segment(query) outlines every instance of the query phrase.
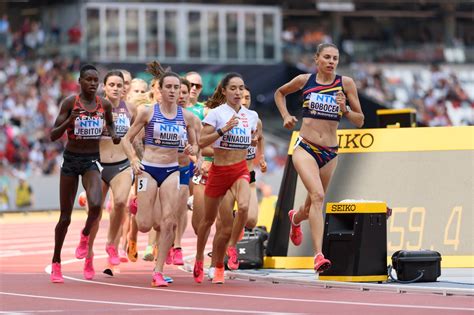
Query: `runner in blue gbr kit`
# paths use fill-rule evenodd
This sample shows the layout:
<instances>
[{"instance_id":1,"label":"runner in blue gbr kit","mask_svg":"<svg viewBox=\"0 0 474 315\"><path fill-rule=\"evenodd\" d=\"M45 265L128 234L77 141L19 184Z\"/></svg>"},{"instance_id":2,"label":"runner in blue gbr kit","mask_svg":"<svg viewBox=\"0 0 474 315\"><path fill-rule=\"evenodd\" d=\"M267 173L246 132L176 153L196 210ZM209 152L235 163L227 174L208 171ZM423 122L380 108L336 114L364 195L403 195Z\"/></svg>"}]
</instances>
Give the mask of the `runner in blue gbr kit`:
<instances>
[{"instance_id":1,"label":"runner in blue gbr kit","mask_svg":"<svg viewBox=\"0 0 474 315\"><path fill-rule=\"evenodd\" d=\"M136 216L136 220L139 231L146 232L153 228L161 231L158 246L159 250L155 267L152 278L152 286L166 287L168 285L163 276L163 268L167 254L174 240L179 214L178 207L180 183L179 178L178 151L183 134L186 130L188 138L188 143L184 149L185 153L191 155L198 150L195 139L191 114L177 105L178 98L180 94L181 82L178 74L171 72L165 72L160 77L158 82L161 95L161 103L149 106L139 106L135 120L124 138L123 146L130 161L132 169L137 176L137 198L138 208ZM134 139L142 128L145 128L145 142L142 162L135 154L132 145Z\"/></svg>"},{"instance_id":2,"label":"runner in blue gbr kit","mask_svg":"<svg viewBox=\"0 0 474 315\"><path fill-rule=\"evenodd\" d=\"M358 127L362 127L364 119L354 81L349 77L337 75L335 71L339 60L339 51L335 45L325 43L318 46L315 58L317 69L316 73L300 75L276 90L275 101L284 121L284 127L292 130L298 120L288 112L285 99L286 95L302 90L303 96L303 119L299 138L296 144L292 159L294 165L308 192L305 204L297 210L289 210L289 217L291 224L290 240L297 246L301 244L303 236L300 225L301 221L309 219L314 252L315 252L314 265L315 272L322 272L331 267L331 262L322 255L323 220L322 211L325 193L337 164L337 156L338 142L336 133L340 119L343 115L353 124ZM345 103L348 99L350 107Z\"/></svg>"},{"instance_id":3,"label":"runner in blue gbr kit","mask_svg":"<svg viewBox=\"0 0 474 315\"><path fill-rule=\"evenodd\" d=\"M80 242L75 253L76 258L80 259L85 258L88 252L89 235L94 224L100 216L102 196L99 157L99 143L104 127L104 121L114 144L120 143L120 138L116 135L113 120L111 103L107 100L96 95L99 82L99 75L97 69L91 65L84 65L80 71L79 83L82 91L77 95L68 97L61 103L59 113L50 135L52 142L58 139L67 131L68 141L63 156L60 178L60 217L55 230L55 244L52 262L51 282L60 283L64 282L61 270L61 250L66 236L79 183L79 176L83 177L82 182L87 195L87 203L89 208L87 220L84 228L81 232Z\"/></svg>"}]
</instances>

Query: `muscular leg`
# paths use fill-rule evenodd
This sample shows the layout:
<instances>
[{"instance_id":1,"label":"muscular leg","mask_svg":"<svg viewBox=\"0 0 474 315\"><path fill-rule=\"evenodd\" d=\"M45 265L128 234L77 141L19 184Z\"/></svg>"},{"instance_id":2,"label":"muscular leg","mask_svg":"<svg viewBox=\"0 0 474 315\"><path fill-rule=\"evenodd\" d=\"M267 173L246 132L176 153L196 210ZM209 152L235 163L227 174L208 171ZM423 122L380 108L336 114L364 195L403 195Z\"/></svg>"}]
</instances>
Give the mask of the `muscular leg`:
<instances>
[{"instance_id":1,"label":"muscular leg","mask_svg":"<svg viewBox=\"0 0 474 315\"><path fill-rule=\"evenodd\" d=\"M154 271L163 272L163 269L167 254L175 238L175 232L178 220L178 211L177 207L179 195L179 172L174 172L163 182L159 190L159 199L161 203L161 220L158 222L154 221L160 225L160 234L158 247L159 247L158 255Z\"/></svg>"},{"instance_id":2,"label":"muscular leg","mask_svg":"<svg viewBox=\"0 0 474 315\"><path fill-rule=\"evenodd\" d=\"M101 175L98 170L92 170L86 172L82 177L82 183L85 189L87 196L88 211L88 215L85 226L82 232L84 236L88 236L93 226L98 219L100 215L102 202L102 184Z\"/></svg>"},{"instance_id":3,"label":"muscular leg","mask_svg":"<svg viewBox=\"0 0 474 315\"><path fill-rule=\"evenodd\" d=\"M204 251L211 228L215 221L218 212L218 208L221 201L223 197L212 198L208 196L204 196L205 208L204 216L200 223L197 235L197 240L196 261L204 261ZM196 187L195 188L195 194L196 192Z\"/></svg>"},{"instance_id":4,"label":"muscular leg","mask_svg":"<svg viewBox=\"0 0 474 315\"><path fill-rule=\"evenodd\" d=\"M193 194L194 198L193 199L192 224L195 234L197 235L201 221L204 216L204 199L205 199L204 195L205 185L199 184L195 184L193 190Z\"/></svg>"},{"instance_id":5,"label":"muscular leg","mask_svg":"<svg viewBox=\"0 0 474 315\"><path fill-rule=\"evenodd\" d=\"M250 184L250 199L248 212L248 216L247 220L246 225L247 228L252 229L256 226L258 219L259 208L257 196L256 184L255 182Z\"/></svg>"},{"instance_id":6,"label":"muscular leg","mask_svg":"<svg viewBox=\"0 0 474 315\"><path fill-rule=\"evenodd\" d=\"M111 212L110 216L110 220L108 234L107 244L115 244L117 249L116 243L120 238L120 228L122 225L128 204L128 199L132 182L131 169L128 169L120 173L115 176L110 183L113 195L113 202L114 206Z\"/></svg>"},{"instance_id":7,"label":"muscular leg","mask_svg":"<svg viewBox=\"0 0 474 315\"><path fill-rule=\"evenodd\" d=\"M52 262L55 263L55 262L60 263L61 261L61 252L63 245L71 220L71 216L76 195L79 181L78 176L66 176L61 173L60 178L60 215L59 220L55 228L55 241L54 252Z\"/></svg>"},{"instance_id":8,"label":"muscular leg","mask_svg":"<svg viewBox=\"0 0 474 315\"><path fill-rule=\"evenodd\" d=\"M178 248L182 247L181 240L186 228L187 222L187 202L189 195L189 187L186 185L180 185L179 199L178 210L177 208L179 218L176 232L176 236L174 242L174 246Z\"/></svg>"},{"instance_id":9,"label":"muscular leg","mask_svg":"<svg viewBox=\"0 0 474 315\"><path fill-rule=\"evenodd\" d=\"M305 202L306 206L295 215L294 223L299 224L303 219L308 218L310 225L313 243L313 248L316 253L322 252L322 242L324 227L322 211L325 194L325 190L328 184L337 164L337 157L323 167L324 171L324 184L323 186L322 175L318 165L312 156L301 148L299 147L294 151L293 158L293 163L308 192L307 202ZM307 205L309 200L310 204L309 211Z\"/></svg>"},{"instance_id":10,"label":"muscular leg","mask_svg":"<svg viewBox=\"0 0 474 315\"><path fill-rule=\"evenodd\" d=\"M250 189L249 182L243 179L239 179L232 186L231 190L236 192L235 197L238 206L238 210L234 219L231 238L230 239L229 246L235 246L238 241L240 235L245 226L248 217L248 213L250 198Z\"/></svg>"}]
</instances>

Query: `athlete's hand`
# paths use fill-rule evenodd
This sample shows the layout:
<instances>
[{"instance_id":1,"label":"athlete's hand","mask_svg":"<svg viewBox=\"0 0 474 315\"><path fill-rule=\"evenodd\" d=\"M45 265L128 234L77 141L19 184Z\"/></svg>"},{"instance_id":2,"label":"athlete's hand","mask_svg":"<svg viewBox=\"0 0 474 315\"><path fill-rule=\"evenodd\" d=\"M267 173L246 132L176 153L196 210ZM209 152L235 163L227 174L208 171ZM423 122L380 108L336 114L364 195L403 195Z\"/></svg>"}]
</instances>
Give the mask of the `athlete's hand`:
<instances>
[{"instance_id":1,"label":"athlete's hand","mask_svg":"<svg viewBox=\"0 0 474 315\"><path fill-rule=\"evenodd\" d=\"M193 146L191 144L187 143L184 149L184 153L187 155L193 155L195 154L193 148Z\"/></svg>"},{"instance_id":2,"label":"athlete's hand","mask_svg":"<svg viewBox=\"0 0 474 315\"><path fill-rule=\"evenodd\" d=\"M295 116L294 116L289 115L284 118L283 126L288 129L291 130L293 129L298 121Z\"/></svg>"},{"instance_id":3,"label":"athlete's hand","mask_svg":"<svg viewBox=\"0 0 474 315\"><path fill-rule=\"evenodd\" d=\"M225 133L229 131L235 127L239 124L239 118L234 114L232 117L221 130Z\"/></svg>"},{"instance_id":4,"label":"athlete's hand","mask_svg":"<svg viewBox=\"0 0 474 315\"><path fill-rule=\"evenodd\" d=\"M267 164L264 157L262 157L259 162L259 165L262 173L265 173L267 170Z\"/></svg>"},{"instance_id":5,"label":"athlete's hand","mask_svg":"<svg viewBox=\"0 0 474 315\"><path fill-rule=\"evenodd\" d=\"M121 138L118 136L116 135L112 137L112 140L115 145L119 144L121 142Z\"/></svg>"},{"instance_id":6,"label":"athlete's hand","mask_svg":"<svg viewBox=\"0 0 474 315\"><path fill-rule=\"evenodd\" d=\"M69 117L69 121L73 122L80 115L82 111L81 109L75 109L73 110L72 110L70 115Z\"/></svg>"},{"instance_id":7,"label":"athlete's hand","mask_svg":"<svg viewBox=\"0 0 474 315\"><path fill-rule=\"evenodd\" d=\"M139 175L142 174L142 171L144 168L139 159L137 158L131 161L130 165L135 175Z\"/></svg>"},{"instance_id":8,"label":"athlete's hand","mask_svg":"<svg viewBox=\"0 0 474 315\"><path fill-rule=\"evenodd\" d=\"M336 93L336 101L340 108L340 109L343 113L347 112L346 99L346 98L345 94L341 91L340 91Z\"/></svg>"}]
</instances>

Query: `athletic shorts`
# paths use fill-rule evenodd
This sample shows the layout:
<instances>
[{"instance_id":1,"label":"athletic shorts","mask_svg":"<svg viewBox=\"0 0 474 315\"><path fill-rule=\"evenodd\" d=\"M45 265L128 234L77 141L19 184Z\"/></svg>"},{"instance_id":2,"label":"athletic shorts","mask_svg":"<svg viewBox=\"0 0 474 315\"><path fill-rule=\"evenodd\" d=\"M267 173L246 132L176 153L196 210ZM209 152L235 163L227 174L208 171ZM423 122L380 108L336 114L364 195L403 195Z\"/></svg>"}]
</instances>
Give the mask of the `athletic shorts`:
<instances>
[{"instance_id":1,"label":"athletic shorts","mask_svg":"<svg viewBox=\"0 0 474 315\"><path fill-rule=\"evenodd\" d=\"M247 165L246 160L244 160L235 164L223 166L217 166L213 163L209 171L208 180L206 184L205 193L208 197L216 198L225 195L226 193L237 180L242 178L245 180L250 181L250 174Z\"/></svg>"},{"instance_id":2,"label":"athletic shorts","mask_svg":"<svg viewBox=\"0 0 474 315\"><path fill-rule=\"evenodd\" d=\"M189 166L179 167L180 177L180 185L189 185L189 183L191 176L191 165L187 165Z\"/></svg>"},{"instance_id":3,"label":"athletic shorts","mask_svg":"<svg viewBox=\"0 0 474 315\"><path fill-rule=\"evenodd\" d=\"M144 166L144 171L150 175L157 183L157 184L159 188L162 184L170 175L179 170L179 167L177 163L175 164L163 165L149 162L145 161L142 161L142 165Z\"/></svg>"},{"instance_id":4,"label":"athletic shorts","mask_svg":"<svg viewBox=\"0 0 474 315\"><path fill-rule=\"evenodd\" d=\"M305 139L301 137L299 137L294 147L300 146L314 158L320 169L324 166L337 156L338 148L337 146L331 147L322 146L311 143Z\"/></svg>"},{"instance_id":5,"label":"athletic shorts","mask_svg":"<svg viewBox=\"0 0 474 315\"><path fill-rule=\"evenodd\" d=\"M256 182L256 175L254 170L250 171L250 184Z\"/></svg>"},{"instance_id":6,"label":"athletic shorts","mask_svg":"<svg viewBox=\"0 0 474 315\"><path fill-rule=\"evenodd\" d=\"M109 163L105 163L101 162L101 166L103 167L102 174L102 179L105 183L109 185L112 180L116 175L130 167L130 163L128 159L127 159L117 162Z\"/></svg>"},{"instance_id":7,"label":"athletic shorts","mask_svg":"<svg viewBox=\"0 0 474 315\"><path fill-rule=\"evenodd\" d=\"M61 165L61 174L68 176L83 176L86 172L91 171L96 171L100 172L102 168L99 161L100 160L100 156L99 152L95 153L78 153L72 152L65 150L63 154L63 161Z\"/></svg>"}]
</instances>

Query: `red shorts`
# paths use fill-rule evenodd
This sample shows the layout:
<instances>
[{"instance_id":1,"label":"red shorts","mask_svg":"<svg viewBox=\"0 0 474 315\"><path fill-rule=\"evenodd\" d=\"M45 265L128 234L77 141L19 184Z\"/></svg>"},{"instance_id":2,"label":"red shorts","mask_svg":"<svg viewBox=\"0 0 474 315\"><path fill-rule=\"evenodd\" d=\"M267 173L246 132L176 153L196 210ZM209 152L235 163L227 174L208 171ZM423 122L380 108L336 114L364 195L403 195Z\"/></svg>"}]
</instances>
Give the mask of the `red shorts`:
<instances>
[{"instance_id":1,"label":"red shorts","mask_svg":"<svg viewBox=\"0 0 474 315\"><path fill-rule=\"evenodd\" d=\"M208 179L206 184L205 193L208 197L216 198L225 195L226 193L237 180L241 178L249 182L250 180L250 174L247 165L246 160L244 160L235 164L223 166L217 166L213 163L211 167L208 174Z\"/></svg>"}]
</instances>

